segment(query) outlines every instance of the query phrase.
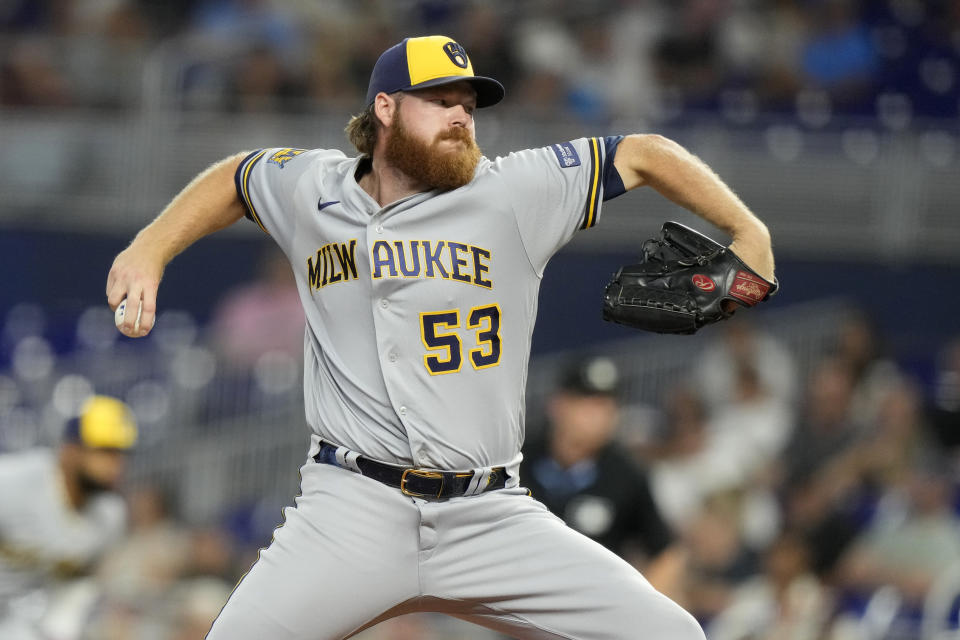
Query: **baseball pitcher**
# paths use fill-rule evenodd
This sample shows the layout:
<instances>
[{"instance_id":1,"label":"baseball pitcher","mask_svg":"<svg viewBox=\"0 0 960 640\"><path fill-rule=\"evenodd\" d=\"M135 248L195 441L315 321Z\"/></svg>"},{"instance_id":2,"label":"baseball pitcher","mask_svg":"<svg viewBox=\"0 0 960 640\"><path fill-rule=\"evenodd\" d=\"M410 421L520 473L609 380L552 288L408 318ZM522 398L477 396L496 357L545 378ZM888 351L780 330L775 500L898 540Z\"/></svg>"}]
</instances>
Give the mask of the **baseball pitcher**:
<instances>
[{"instance_id":1,"label":"baseball pitcher","mask_svg":"<svg viewBox=\"0 0 960 640\"><path fill-rule=\"evenodd\" d=\"M347 135L359 152L354 158L332 149L268 148L229 157L201 173L115 259L105 286L111 309L128 300L119 330L132 337L147 335L154 324L157 291L165 264L193 242L246 216L277 243L291 262L307 318L305 338L305 409L312 436L299 496L269 545L237 587L207 636L211 639L344 639L384 619L414 611L444 612L520 638L605 640L636 638L683 640L704 638L696 621L614 554L570 529L526 492L518 473L524 430L524 391L540 281L548 259L579 231L597 224L604 201L647 184L733 236L731 250L764 282L773 281L773 260L768 230L706 166L675 143L654 134L581 138L488 160L475 142L475 114L502 100L504 89L496 80L476 75L464 47L445 35L406 39L382 53L372 72L364 110L347 124Z\"/></svg>"}]
</instances>

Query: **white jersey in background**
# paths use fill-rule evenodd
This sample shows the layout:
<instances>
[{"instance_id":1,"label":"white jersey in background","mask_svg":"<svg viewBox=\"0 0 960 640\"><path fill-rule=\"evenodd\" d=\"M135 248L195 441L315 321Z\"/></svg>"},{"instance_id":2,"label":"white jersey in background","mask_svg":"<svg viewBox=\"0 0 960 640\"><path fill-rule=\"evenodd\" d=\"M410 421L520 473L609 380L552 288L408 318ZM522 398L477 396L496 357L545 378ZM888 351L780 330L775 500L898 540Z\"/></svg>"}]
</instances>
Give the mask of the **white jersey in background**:
<instances>
[{"instance_id":1,"label":"white jersey in background","mask_svg":"<svg viewBox=\"0 0 960 640\"><path fill-rule=\"evenodd\" d=\"M0 455L0 630L14 618L20 619L35 617L38 621L46 615L43 602L49 591L64 580L85 569L123 535L127 511L122 498L116 494L106 493L91 497L82 509L75 509L69 501L55 451L38 449L22 452Z\"/></svg>"}]
</instances>

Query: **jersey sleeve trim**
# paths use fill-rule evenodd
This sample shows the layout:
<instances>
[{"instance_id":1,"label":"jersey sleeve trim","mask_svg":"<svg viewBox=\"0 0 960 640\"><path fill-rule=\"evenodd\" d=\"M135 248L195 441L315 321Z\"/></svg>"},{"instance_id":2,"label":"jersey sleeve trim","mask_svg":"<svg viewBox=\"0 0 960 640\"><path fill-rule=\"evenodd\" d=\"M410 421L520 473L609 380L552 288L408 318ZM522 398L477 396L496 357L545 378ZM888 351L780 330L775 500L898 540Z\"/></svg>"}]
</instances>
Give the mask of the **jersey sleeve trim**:
<instances>
[{"instance_id":1,"label":"jersey sleeve trim","mask_svg":"<svg viewBox=\"0 0 960 640\"><path fill-rule=\"evenodd\" d=\"M234 177L235 185L237 192L246 209L246 217L250 219L258 225L260 229L269 235L269 233L262 223L257 213L250 197L249 188L249 184L250 174L253 167L266 153L267 149L261 149L250 154L242 161L238 167Z\"/></svg>"},{"instance_id":2,"label":"jersey sleeve trim","mask_svg":"<svg viewBox=\"0 0 960 640\"><path fill-rule=\"evenodd\" d=\"M622 179L618 171L614 166L617 149L620 142L625 138L622 134L615 136L608 136L604 137L605 157L603 171L603 201L605 202L621 195L626 192Z\"/></svg>"},{"instance_id":3,"label":"jersey sleeve trim","mask_svg":"<svg viewBox=\"0 0 960 640\"><path fill-rule=\"evenodd\" d=\"M580 229L588 229L596 224L602 188L602 184L600 179L602 172L602 164L599 142L598 138L589 138L588 141L590 153L590 164L591 162L588 196Z\"/></svg>"}]
</instances>

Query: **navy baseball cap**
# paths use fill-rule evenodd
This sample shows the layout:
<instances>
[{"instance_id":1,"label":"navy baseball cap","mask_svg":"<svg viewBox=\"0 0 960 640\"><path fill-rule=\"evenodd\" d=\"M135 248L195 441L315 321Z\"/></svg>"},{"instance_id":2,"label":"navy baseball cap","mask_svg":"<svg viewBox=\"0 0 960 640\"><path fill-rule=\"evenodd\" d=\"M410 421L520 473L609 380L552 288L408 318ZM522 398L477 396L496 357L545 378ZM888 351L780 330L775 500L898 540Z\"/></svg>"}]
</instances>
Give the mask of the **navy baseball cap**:
<instances>
[{"instance_id":1,"label":"navy baseball cap","mask_svg":"<svg viewBox=\"0 0 960 640\"><path fill-rule=\"evenodd\" d=\"M475 75L471 62L464 48L448 36L435 35L426 37L408 38L386 50L379 58L372 71L366 97L366 104L370 106L379 92L390 93L433 87L460 81L469 81L477 93L477 108L491 106L501 101L504 96L504 87L492 78Z\"/></svg>"}]
</instances>

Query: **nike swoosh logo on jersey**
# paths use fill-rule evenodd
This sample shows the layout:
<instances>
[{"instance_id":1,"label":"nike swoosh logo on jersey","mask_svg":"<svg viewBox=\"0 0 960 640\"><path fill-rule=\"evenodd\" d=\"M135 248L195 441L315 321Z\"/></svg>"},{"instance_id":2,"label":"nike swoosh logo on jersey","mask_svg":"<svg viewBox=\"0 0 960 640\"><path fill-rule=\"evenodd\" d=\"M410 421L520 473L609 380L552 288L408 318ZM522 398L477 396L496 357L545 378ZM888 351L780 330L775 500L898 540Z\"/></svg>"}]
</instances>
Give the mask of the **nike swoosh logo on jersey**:
<instances>
[{"instance_id":1,"label":"nike swoosh logo on jersey","mask_svg":"<svg viewBox=\"0 0 960 640\"><path fill-rule=\"evenodd\" d=\"M322 211L325 208L335 204L337 204L341 201L333 201L325 202L319 201L318 204L318 211Z\"/></svg>"}]
</instances>

